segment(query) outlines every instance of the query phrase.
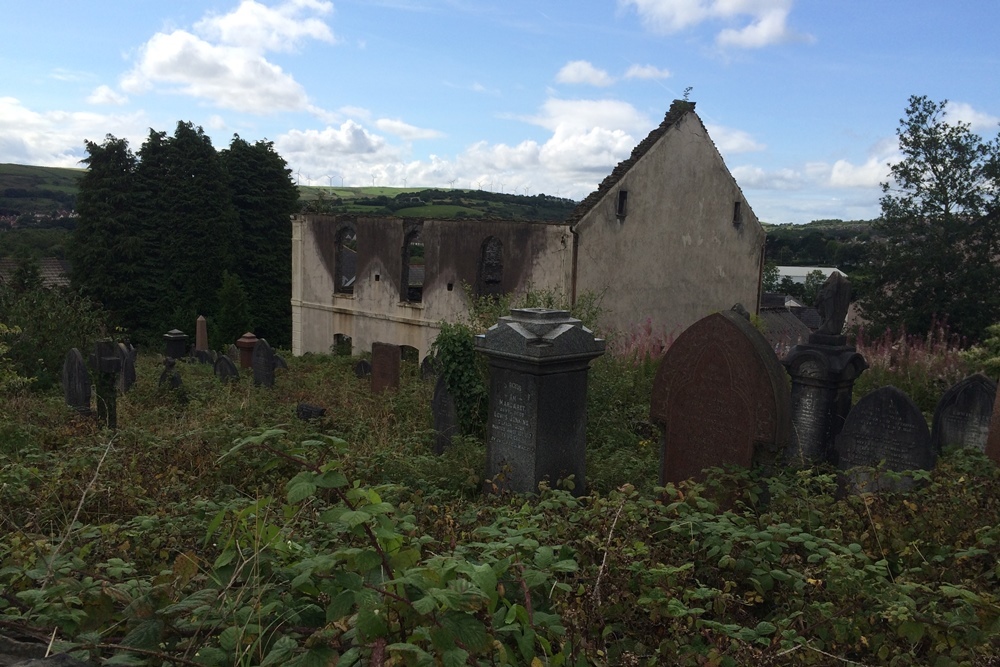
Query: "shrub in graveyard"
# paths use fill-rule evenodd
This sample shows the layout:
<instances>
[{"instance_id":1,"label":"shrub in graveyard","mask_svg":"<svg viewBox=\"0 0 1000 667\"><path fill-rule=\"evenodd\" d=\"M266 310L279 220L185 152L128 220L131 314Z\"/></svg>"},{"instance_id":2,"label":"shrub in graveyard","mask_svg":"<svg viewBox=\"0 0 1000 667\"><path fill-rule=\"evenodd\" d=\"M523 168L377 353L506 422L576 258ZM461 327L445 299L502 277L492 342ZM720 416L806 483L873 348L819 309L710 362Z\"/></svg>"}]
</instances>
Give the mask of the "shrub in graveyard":
<instances>
[{"instance_id":1,"label":"shrub in graveyard","mask_svg":"<svg viewBox=\"0 0 1000 667\"><path fill-rule=\"evenodd\" d=\"M35 380L33 387L43 390L59 384L64 357L70 348L78 347L86 358L94 341L106 333L106 316L95 303L68 290L36 287L21 292L0 283L0 321L9 327L19 329L17 334L8 333L5 338L8 348L7 357L18 374Z\"/></svg>"},{"instance_id":2,"label":"shrub in graveyard","mask_svg":"<svg viewBox=\"0 0 1000 667\"><path fill-rule=\"evenodd\" d=\"M973 371L980 371L995 380L1000 379L1000 324L995 324L987 327L982 343L972 347L962 353L963 358Z\"/></svg>"},{"instance_id":3,"label":"shrub in graveyard","mask_svg":"<svg viewBox=\"0 0 1000 667\"><path fill-rule=\"evenodd\" d=\"M442 322L441 329L432 346L432 352L438 364L448 390L454 399L461 432L468 435L484 436L488 403L488 395L485 364L476 351L473 332L467 325Z\"/></svg>"}]
</instances>

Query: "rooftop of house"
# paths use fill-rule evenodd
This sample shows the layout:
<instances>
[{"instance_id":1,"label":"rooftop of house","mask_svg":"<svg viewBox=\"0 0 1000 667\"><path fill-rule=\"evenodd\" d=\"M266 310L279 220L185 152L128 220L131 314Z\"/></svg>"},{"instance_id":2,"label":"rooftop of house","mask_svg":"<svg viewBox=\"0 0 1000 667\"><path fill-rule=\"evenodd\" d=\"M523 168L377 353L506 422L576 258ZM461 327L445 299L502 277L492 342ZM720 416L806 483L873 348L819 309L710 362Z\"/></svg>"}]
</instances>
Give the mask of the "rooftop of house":
<instances>
[{"instance_id":1,"label":"rooftop of house","mask_svg":"<svg viewBox=\"0 0 1000 667\"><path fill-rule=\"evenodd\" d=\"M52 257L38 259L39 274L45 287L58 287L69 286L70 265L68 261ZM0 258L0 282L8 283L18 270L21 260L13 258Z\"/></svg>"}]
</instances>

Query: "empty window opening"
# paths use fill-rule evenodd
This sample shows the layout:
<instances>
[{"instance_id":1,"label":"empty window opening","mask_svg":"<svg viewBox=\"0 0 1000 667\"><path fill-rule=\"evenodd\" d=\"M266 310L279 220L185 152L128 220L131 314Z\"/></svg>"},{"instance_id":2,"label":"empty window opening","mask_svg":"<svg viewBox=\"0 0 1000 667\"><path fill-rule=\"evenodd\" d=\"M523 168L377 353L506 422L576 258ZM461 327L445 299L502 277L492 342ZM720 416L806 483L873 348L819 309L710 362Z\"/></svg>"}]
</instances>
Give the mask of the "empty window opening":
<instances>
[{"instance_id":1,"label":"empty window opening","mask_svg":"<svg viewBox=\"0 0 1000 667\"><path fill-rule=\"evenodd\" d=\"M337 233L335 244L336 249L335 258L335 292L342 294L352 294L356 278L357 260L357 239L355 230L351 227L345 227Z\"/></svg>"},{"instance_id":2,"label":"empty window opening","mask_svg":"<svg viewBox=\"0 0 1000 667\"><path fill-rule=\"evenodd\" d=\"M450 282L448 283L447 284L447 291L453 291L454 285L454 284Z\"/></svg>"},{"instance_id":3,"label":"empty window opening","mask_svg":"<svg viewBox=\"0 0 1000 667\"><path fill-rule=\"evenodd\" d=\"M742 225L742 210L741 201L735 201L733 209L733 225L738 227Z\"/></svg>"},{"instance_id":4,"label":"empty window opening","mask_svg":"<svg viewBox=\"0 0 1000 667\"><path fill-rule=\"evenodd\" d=\"M402 267L401 296L403 301L414 303L422 302L422 293L425 275L424 248L419 229L407 235L402 254Z\"/></svg>"},{"instance_id":5,"label":"empty window opening","mask_svg":"<svg viewBox=\"0 0 1000 667\"><path fill-rule=\"evenodd\" d=\"M333 351L336 356L352 356L352 338L344 334L337 333L334 337Z\"/></svg>"},{"instance_id":6,"label":"empty window opening","mask_svg":"<svg viewBox=\"0 0 1000 667\"><path fill-rule=\"evenodd\" d=\"M478 296L498 296L503 294L503 244L497 237L489 236L483 243L481 249L481 255L478 268L477 292Z\"/></svg>"},{"instance_id":7,"label":"empty window opening","mask_svg":"<svg viewBox=\"0 0 1000 667\"><path fill-rule=\"evenodd\" d=\"M419 350L414 347L406 345L400 345L400 351L401 361L415 364L419 364Z\"/></svg>"},{"instance_id":8,"label":"empty window opening","mask_svg":"<svg viewBox=\"0 0 1000 667\"><path fill-rule=\"evenodd\" d=\"M624 218L627 213L627 205L628 191L623 189L618 191L617 199L616 214L618 218Z\"/></svg>"}]
</instances>

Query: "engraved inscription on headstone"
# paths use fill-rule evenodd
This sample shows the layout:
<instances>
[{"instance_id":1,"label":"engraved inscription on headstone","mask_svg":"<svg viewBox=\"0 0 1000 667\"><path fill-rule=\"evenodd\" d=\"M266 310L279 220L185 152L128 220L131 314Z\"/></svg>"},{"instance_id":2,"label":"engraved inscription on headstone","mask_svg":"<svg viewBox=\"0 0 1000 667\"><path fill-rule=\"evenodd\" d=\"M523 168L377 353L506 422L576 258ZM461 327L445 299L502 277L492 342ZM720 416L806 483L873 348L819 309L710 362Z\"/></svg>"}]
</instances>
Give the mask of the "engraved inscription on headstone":
<instances>
[{"instance_id":1,"label":"engraved inscription on headstone","mask_svg":"<svg viewBox=\"0 0 1000 667\"><path fill-rule=\"evenodd\" d=\"M836 442L839 469L843 471L842 484L850 493L884 490L902 490L910 487L913 481L905 477L895 481L872 469L883 464L885 470L900 472L918 469L932 470L936 460L925 418L911 399L895 387L890 386L879 389L862 398L852 409Z\"/></svg>"},{"instance_id":2,"label":"engraved inscription on headstone","mask_svg":"<svg viewBox=\"0 0 1000 667\"><path fill-rule=\"evenodd\" d=\"M935 411L931 436L935 451L941 453L946 447L969 447L984 451L986 447L990 423L997 392L997 384L983 374L975 374L962 380L945 392L938 404Z\"/></svg>"}]
</instances>

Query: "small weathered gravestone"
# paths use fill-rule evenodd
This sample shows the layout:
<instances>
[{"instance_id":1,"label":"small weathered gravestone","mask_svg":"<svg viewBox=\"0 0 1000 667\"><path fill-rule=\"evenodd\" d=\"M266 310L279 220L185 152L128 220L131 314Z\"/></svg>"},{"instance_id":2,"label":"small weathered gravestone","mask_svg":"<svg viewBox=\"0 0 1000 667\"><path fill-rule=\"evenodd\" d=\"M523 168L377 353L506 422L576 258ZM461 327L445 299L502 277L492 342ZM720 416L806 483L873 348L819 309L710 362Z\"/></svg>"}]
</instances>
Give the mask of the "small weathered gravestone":
<instances>
[{"instance_id":1,"label":"small weathered gravestone","mask_svg":"<svg viewBox=\"0 0 1000 667\"><path fill-rule=\"evenodd\" d=\"M287 362L283 358L283 357L277 354L274 354L274 367L276 370L279 369L287 370L288 368Z\"/></svg>"},{"instance_id":2,"label":"small weathered gravestone","mask_svg":"<svg viewBox=\"0 0 1000 667\"><path fill-rule=\"evenodd\" d=\"M176 360L168 356L163 362L164 368L159 379L158 384L161 386L165 384L172 390L181 388L183 383L179 372L176 367Z\"/></svg>"},{"instance_id":3,"label":"small weathered gravestone","mask_svg":"<svg viewBox=\"0 0 1000 667\"><path fill-rule=\"evenodd\" d=\"M371 389L373 393L381 393L390 389L398 389L400 384L401 356L401 348L396 345L378 342L373 342L372 347L372 362Z\"/></svg>"},{"instance_id":4,"label":"small weathered gravestone","mask_svg":"<svg viewBox=\"0 0 1000 667\"><path fill-rule=\"evenodd\" d=\"M118 346L111 340L101 340L96 343L95 353L90 356L90 365L94 369L96 377L96 400L98 421L108 428L117 429L117 391L119 384L118 377L121 371L121 360L118 355Z\"/></svg>"},{"instance_id":5,"label":"small weathered gravestone","mask_svg":"<svg viewBox=\"0 0 1000 667\"><path fill-rule=\"evenodd\" d=\"M987 443L985 451L986 455L996 463L1000 465L1000 391L998 391L993 407Z\"/></svg>"},{"instance_id":6,"label":"small weathered gravestone","mask_svg":"<svg viewBox=\"0 0 1000 667\"><path fill-rule=\"evenodd\" d=\"M459 433L458 415L454 399L447 387L444 375L440 375L437 380L431 404L435 434L434 453L440 455L450 445L453 437Z\"/></svg>"},{"instance_id":7,"label":"small weathered gravestone","mask_svg":"<svg viewBox=\"0 0 1000 667\"><path fill-rule=\"evenodd\" d=\"M241 338L237 340L235 344L239 351L239 364L241 368L252 368L252 363L253 351L259 339L251 332L246 332Z\"/></svg>"},{"instance_id":8,"label":"small weathered gravestone","mask_svg":"<svg viewBox=\"0 0 1000 667\"><path fill-rule=\"evenodd\" d=\"M912 485L912 479L904 477L892 481L883 474L877 474L872 470L884 462L884 470L900 473L916 469L929 470L935 466L936 456L924 416L914 402L900 390L891 385L869 393L854 406L836 440L837 467L842 471L841 486L849 493L904 490Z\"/></svg>"},{"instance_id":9,"label":"small weathered gravestone","mask_svg":"<svg viewBox=\"0 0 1000 667\"><path fill-rule=\"evenodd\" d=\"M767 341L748 320L733 311L724 311L702 318L684 331L667 350L654 379L650 413L651 421L662 428L660 482L664 484L693 478L700 479L705 468L728 465L772 467L792 440L790 399L787 376Z\"/></svg>"},{"instance_id":10,"label":"small weathered gravestone","mask_svg":"<svg viewBox=\"0 0 1000 667\"><path fill-rule=\"evenodd\" d=\"M135 348L123 343L118 343L116 347L116 352L120 362L121 371L118 378L118 390L123 394L128 392L135 383L137 378L135 365L136 353Z\"/></svg>"},{"instance_id":11,"label":"small weathered gravestone","mask_svg":"<svg viewBox=\"0 0 1000 667\"><path fill-rule=\"evenodd\" d=\"M298 403L296 409L296 415L298 419L305 421L316 419L319 419L325 416L326 409L322 407L313 405L306 403Z\"/></svg>"},{"instance_id":12,"label":"small weathered gravestone","mask_svg":"<svg viewBox=\"0 0 1000 667\"><path fill-rule=\"evenodd\" d=\"M430 378L435 377L438 373L438 360L432 355L426 355L420 364L420 375L422 380L426 380Z\"/></svg>"},{"instance_id":13,"label":"small weathered gravestone","mask_svg":"<svg viewBox=\"0 0 1000 667\"><path fill-rule=\"evenodd\" d=\"M90 406L92 387L90 376L82 355L77 348L72 348L66 355L62 371L62 385L66 404L81 414L88 414L92 411Z\"/></svg>"},{"instance_id":14,"label":"small weathered gravestone","mask_svg":"<svg viewBox=\"0 0 1000 667\"><path fill-rule=\"evenodd\" d=\"M985 375L977 373L962 380L945 392L938 403L934 414L931 438L935 451L939 454L947 447L969 447L985 451L993 408L997 393L997 384Z\"/></svg>"},{"instance_id":15,"label":"small weathered gravestone","mask_svg":"<svg viewBox=\"0 0 1000 667\"><path fill-rule=\"evenodd\" d=\"M163 335L165 343L165 356L176 360L181 359L187 355L187 346L188 336L179 330L174 329Z\"/></svg>"},{"instance_id":16,"label":"small weathered gravestone","mask_svg":"<svg viewBox=\"0 0 1000 667\"><path fill-rule=\"evenodd\" d=\"M257 342L252 355L252 364L254 385L270 388L274 387L275 377L275 358L274 351L264 338L260 338Z\"/></svg>"},{"instance_id":17,"label":"small weathered gravestone","mask_svg":"<svg viewBox=\"0 0 1000 667\"><path fill-rule=\"evenodd\" d=\"M565 311L536 308L514 309L484 334L476 337L477 350L488 357L490 368L490 390L485 487L487 491L508 490L520 493L536 493L543 480L551 484L573 477L573 495L586 494L586 405L589 362L605 352L605 343Z\"/></svg>"},{"instance_id":18,"label":"small weathered gravestone","mask_svg":"<svg viewBox=\"0 0 1000 667\"><path fill-rule=\"evenodd\" d=\"M223 355L218 357L214 365L214 373L225 385L231 381L235 381L239 379L239 369L229 356Z\"/></svg>"},{"instance_id":19,"label":"small weathered gravestone","mask_svg":"<svg viewBox=\"0 0 1000 667\"><path fill-rule=\"evenodd\" d=\"M370 377L372 374L372 365L367 359L362 359L355 364L354 369L355 376L360 379L361 378Z\"/></svg>"},{"instance_id":20,"label":"small weathered gravestone","mask_svg":"<svg viewBox=\"0 0 1000 667\"><path fill-rule=\"evenodd\" d=\"M239 364L240 360L240 353L238 349L235 344L231 344L226 350L226 354L235 364Z\"/></svg>"}]
</instances>

